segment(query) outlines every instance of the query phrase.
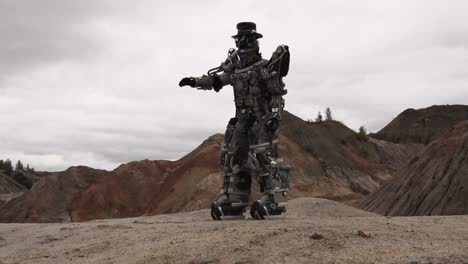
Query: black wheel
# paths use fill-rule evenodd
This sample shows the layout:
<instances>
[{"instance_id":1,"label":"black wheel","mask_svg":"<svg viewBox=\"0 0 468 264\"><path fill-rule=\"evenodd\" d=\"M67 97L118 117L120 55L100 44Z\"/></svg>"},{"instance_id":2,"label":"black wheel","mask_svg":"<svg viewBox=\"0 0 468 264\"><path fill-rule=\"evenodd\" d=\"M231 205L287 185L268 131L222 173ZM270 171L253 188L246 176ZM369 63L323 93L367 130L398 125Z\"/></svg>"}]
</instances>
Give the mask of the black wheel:
<instances>
[{"instance_id":1,"label":"black wheel","mask_svg":"<svg viewBox=\"0 0 468 264\"><path fill-rule=\"evenodd\" d=\"M264 209L258 202L254 202L252 205L250 212L252 219L257 220L263 220L266 213Z\"/></svg>"},{"instance_id":2,"label":"black wheel","mask_svg":"<svg viewBox=\"0 0 468 264\"><path fill-rule=\"evenodd\" d=\"M221 220L221 212L220 212L218 207L217 207L213 204L212 203L211 210L211 216L213 220Z\"/></svg>"}]
</instances>

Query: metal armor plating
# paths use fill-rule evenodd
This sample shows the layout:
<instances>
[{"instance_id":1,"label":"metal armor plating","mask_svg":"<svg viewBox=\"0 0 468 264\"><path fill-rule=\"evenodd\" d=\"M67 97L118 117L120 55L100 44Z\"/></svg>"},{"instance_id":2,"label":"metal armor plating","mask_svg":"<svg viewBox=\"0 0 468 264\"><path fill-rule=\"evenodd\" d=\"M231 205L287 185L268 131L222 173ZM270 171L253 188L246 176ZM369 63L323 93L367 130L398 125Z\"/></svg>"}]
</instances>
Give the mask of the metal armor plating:
<instances>
[{"instance_id":1,"label":"metal armor plating","mask_svg":"<svg viewBox=\"0 0 468 264\"><path fill-rule=\"evenodd\" d=\"M221 194L216 198L212 205L211 212L212 218L216 220L242 217L249 202L252 178L255 176L260 186L260 194L251 207L250 213L253 219L263 219L267 216L280 215L286 211L289 182L289 165L278 156L278 138L282 114L285 104L283 97L287 92L282 78L287 75L289 68L289 50L287 45L280 45L273 54L270 60L263 60L258 50L258 43L255 38L246 39L248 45L242 46L243 36L252 36L243 34L239 28L240 22L238 28L240 33L235 36L237 49L230 49L226 60L219 66L208 71L207 75L197 78L184 78L179 85L189 85L198 89L219 91L223 86L232 85L236 110L236 114L228 123L225 133L225 138L219 154L219 160L224 172ZM260 34L252 35L258 38Z\"/></svg>"}]
</instances>

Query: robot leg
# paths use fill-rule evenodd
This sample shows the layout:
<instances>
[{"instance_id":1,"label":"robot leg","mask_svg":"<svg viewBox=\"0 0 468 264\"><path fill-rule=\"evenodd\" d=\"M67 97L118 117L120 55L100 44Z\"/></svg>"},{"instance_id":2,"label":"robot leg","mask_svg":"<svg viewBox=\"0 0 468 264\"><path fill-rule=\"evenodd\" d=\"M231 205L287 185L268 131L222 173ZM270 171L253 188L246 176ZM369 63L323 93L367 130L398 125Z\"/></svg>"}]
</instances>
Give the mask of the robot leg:
<instances>
[{"instance_id":1,"label":"robot leg","mask_svg":"<svg viewBox=\"0 0 468 264\"><path fill-rule=\"evenodd\" d=\"M259 143L250 147L251 150L254 154L259 165L258 173L261 193L258 198L253 204L250 212L253 219L264 219L265 216L280 215L286 212L287 200L287 192L289 188L289 176L290 166L282 159L278 158L278 142L279 116L274 112L263 117L259 132Z\"/></svg>"},{"instance_id":2,"label":"robot leg","mask_svg":"<svg viewBox=\"0 0 468 264\"><path fill-rule=\"evenodd\" d=\"M287 200L288 202L287 194L289 187L289 174L290 166L281 159L271 159L270 163L264 171L259 175L260 187L261 193L256 201L252 205L250 213L253 219L259 220L263 219L267 216L281 215L281 214L286 212Z\"/></svg>"},{"instance_id":3,"label":"robot leg","mask_svg":"<svg viewBox=\"0 0 468 264\"><path fill-rule=\"evenodd\" d=\"M221 193L215 200L212 205L211 210L211 215L213 220L232 219L244 218L243 214L248 204L250 193L250 189L251 179L250 175L244 172L240 172L224 176L225 182L224 187Z\"/></svg>"},{"instance_id":4,"label":"robot leg","mask_svg":"<svg viewBox=\"0 0 468 264\"><path fill-rule=\"evenodd\" d=\"M223 161L224 179L221 194L216 198L211 207L211 215L214 220L240 218L244 218L243 214L248 204L250 194L251 176L251 170L248 164L248 145L247 134L241 125L231 119L231 120L225 135L227 135L224 148L224 157L220 157L220 161Z\"/></svg>"}]
</instances>

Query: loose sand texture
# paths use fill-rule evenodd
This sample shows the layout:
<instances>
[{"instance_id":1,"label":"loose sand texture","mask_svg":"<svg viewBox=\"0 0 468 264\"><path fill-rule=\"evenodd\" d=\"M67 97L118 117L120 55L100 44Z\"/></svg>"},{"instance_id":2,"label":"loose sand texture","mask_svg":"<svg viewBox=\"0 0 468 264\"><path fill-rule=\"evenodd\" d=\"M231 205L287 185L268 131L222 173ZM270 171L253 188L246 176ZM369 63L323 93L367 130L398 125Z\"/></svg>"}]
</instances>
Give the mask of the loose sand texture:
<instances>
[{"instance_id":1,"label":"loose sand texture","mask_svg":"<svg viewBox=\"0 0 468 264\"><path fill-rule=\"evenodd\" d=\"M315 198L298 198L290 201L288 214L281 218L260 221L248 220L211 221L208 209L182 213L132 218L99 220L77 223L51 224L0 224L0 264L83 263L97 263L101 264L120 263L130 264L185 263L199 264L218 263L402 263L468 263L468 216L383 217L332 201Z\"/></svg>"}]
</instances>

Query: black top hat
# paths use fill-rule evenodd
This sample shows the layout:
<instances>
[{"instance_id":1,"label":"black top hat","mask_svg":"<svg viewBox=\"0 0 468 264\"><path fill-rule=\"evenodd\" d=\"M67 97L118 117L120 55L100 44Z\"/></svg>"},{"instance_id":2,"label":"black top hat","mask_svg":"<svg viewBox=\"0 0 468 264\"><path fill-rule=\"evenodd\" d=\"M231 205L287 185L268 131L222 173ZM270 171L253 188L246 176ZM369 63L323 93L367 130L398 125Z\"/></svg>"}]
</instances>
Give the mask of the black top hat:
<instances>
[{"instance_id":1,"label":"black top hat","mask_svg":"<svg viewBox=\"0 0 468 264\"><path fill-rule=\"evenodd\" d=\"M246 35L250 34L255 35L257 39L260 38L264 37L263 36L262 34L256 32L256 24L252 22L241 22L237 24L237 28L238 32L237 35L232 36L233 38L237 38L242 35Z\"/></svg>"}]
</instances>

